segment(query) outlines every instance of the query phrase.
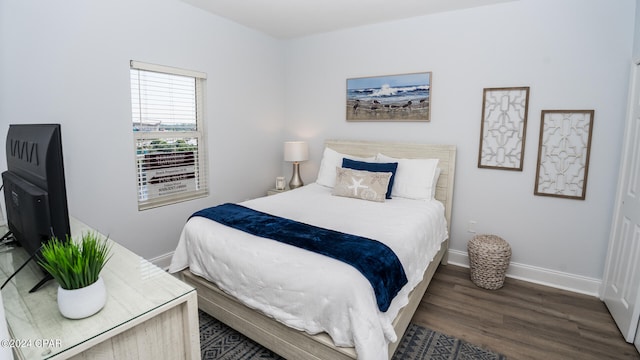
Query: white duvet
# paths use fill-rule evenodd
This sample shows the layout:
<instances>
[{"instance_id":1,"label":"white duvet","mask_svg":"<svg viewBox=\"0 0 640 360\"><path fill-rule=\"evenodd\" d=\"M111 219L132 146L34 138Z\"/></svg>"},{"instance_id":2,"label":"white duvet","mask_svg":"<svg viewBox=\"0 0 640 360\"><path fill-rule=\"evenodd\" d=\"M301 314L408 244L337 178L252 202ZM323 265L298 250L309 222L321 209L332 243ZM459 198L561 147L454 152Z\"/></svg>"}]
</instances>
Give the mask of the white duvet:
<instances>
[{"instance_id":1,"label":"white duvet","mask_svg":"<svg viewBox=\"0 0 640 360\"><path fill-rule=\"evenodd\" d=\"M384 243L394 251L404 266L408 282L394 299L388 311L382 312L378 309L374 292L368 281L358 270L340 261L302 249L245 233L200 217L193 217L185 225L170 266L170 272L176 272L188 267L191 272L212 282L247 305L264 313L293 328L313 334L324 332L329 334L337 346L354 346L359 359L388 359L388 344L397 340L392 323L399 310L407 304L410 291L421 281L425 270L448 235L443 205L438 201L428 201L394 198L380 203L331 195L331 189L317 184L311 184L294 190L241 203L246 207L322 227L375 239Z\"/></svg>"}]
</instances>

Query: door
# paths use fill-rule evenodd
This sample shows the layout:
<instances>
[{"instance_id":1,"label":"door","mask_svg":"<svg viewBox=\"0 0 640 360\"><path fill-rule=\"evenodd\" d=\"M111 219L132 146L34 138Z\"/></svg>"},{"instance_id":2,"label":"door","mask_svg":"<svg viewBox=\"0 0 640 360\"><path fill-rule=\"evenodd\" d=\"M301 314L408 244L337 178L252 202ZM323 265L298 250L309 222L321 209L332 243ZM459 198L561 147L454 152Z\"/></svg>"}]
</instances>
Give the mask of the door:
<instances>
[{"instance_id":1,"label":"door","mask_svg":"<svg viewBox=\"0 0 640 360\"><path fill-rule=\"evenodd\" d=\"M640 165L640 64L636 64L632 69L631 88L621 167L618 183L618 188L608 252L605 268L602 296L604 301L627 342L634 342L640 316Z\"/></svg>"}]
</instances>

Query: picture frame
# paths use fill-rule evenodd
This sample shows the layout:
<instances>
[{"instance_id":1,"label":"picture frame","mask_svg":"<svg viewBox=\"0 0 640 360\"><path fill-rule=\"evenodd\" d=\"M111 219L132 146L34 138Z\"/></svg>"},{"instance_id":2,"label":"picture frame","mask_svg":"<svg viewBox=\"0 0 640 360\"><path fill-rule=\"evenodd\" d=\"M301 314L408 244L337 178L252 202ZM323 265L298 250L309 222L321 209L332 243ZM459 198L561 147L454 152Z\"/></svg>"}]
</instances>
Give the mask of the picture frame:
<instances>
[{"instance_id":1,"label":"picture frame","mask_svg":"<svg viewBox=\"0 0 640 360\"><path fill-rule=\"evenodd\" d=\"M347 79L346 84L346 120L350 122L364 121L429 122L431 110L432 76L431 72L414 73L355 78Z\"/></svg>"},{"instance_id":2,"label":"picture frame","mask_svg":"<svg viewBox=\"0 0 640 360\"><path fill-rule=\"evenodd\" d=\"M594 110L542 110L535 186L534 195L558 197L562 198L584 200L586 195L591 143L594 117Z\"/></svg>"},{"instance_id":3,"label":"picture frame","mask_svg":"<svg viewBox=\"0 0 640 360\"><path fill-rule=\"evenodd\" d=\"M483 101L478 161L478 168L523 171L524 151L528 113L529 93L530 87L503 87L499 88L483 88Z\"/></svg>"}]
</instances>

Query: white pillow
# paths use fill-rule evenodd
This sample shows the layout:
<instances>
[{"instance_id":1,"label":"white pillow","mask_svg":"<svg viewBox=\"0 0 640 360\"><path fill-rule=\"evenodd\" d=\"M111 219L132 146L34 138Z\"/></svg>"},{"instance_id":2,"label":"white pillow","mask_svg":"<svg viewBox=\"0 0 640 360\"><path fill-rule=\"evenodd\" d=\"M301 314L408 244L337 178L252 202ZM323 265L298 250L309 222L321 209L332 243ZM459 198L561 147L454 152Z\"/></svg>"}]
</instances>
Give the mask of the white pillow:
<instances>
[{"instance_id":1,"label":"white pillow","mask_svg":"<svg viewBox=\"0 0 640 360\"><path fill-rule=\"evenodd\" d=\"M379 153L376 157L376 161L383 162L398 162L393 188L391 193L392 197L402 197L411 199L426 200L433 200L437 181L437 176L439 176L438 165L439 159L402 159L390 157Z\"/></svg>"},{"instance_id":2,"label":"white pillow","mask_svg":"<svg viewBox=\"0 0 640 360\"><path fill-rule=\"evenodd\" d=\"M345 157L352 160L363 161L374 161L375 157L364 158L343 154L327 147L325 147L316 182L321 185L333 188L335 186L336 176L336 167L342 167L342 161Z\"/></svg>"},{"instance_id":3,"label":"white pillow","mask_svg":"<svg viewBox=\"0 0 640 360\"><path fill-rule=\"evenodd\" d=\"M436 191L436 187L441 171L442 170L438 167L436 167L436 170L434 175L431 197L431 199L435 199Z\"/></svg>"}]
</instances>

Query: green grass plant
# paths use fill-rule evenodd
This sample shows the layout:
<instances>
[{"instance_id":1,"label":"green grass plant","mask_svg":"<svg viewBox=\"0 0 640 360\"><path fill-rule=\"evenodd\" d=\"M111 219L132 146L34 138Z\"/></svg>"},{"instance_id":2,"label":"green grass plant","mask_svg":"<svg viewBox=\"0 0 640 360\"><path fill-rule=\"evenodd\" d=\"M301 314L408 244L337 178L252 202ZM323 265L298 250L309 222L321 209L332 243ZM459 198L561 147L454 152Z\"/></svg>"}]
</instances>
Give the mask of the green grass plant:
<instances>
[{"instance_id":1,"label":"green grass plant","mask_svg":"<svg viewBox=\"0 0 640 360\"><path fill-rule=\"evenodd\" d=\"M41 253L38 262L59 284L64 289L71 290L85 287L90 285L97 281L100 273L111 255L111 247L106 238L103 238L93 232L88 232L82 235L82 242L75 242L67 235L66 241L61 241L57 237L53 237L42 246Z\"/></svg>"}]
</instances>

